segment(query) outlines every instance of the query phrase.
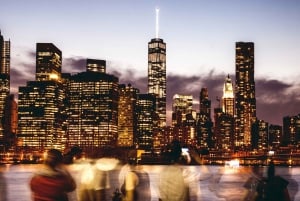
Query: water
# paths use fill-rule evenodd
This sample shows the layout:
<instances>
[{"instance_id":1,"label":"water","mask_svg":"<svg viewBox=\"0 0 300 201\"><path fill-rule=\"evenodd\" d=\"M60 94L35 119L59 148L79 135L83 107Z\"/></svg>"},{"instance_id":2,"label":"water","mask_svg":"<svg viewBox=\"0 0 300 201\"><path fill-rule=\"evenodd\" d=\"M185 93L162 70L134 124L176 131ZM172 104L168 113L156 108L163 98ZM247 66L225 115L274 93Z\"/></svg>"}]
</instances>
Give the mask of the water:
<instances>
[{"instance_id":1,"label":"water","mask_svg":"<svg viewBox=\"0 0 300 201\"><path fill-rule=\"evenodd\" d=\"M250 199L252 190L255 188L255 184L254 179L255 175L265 175L266 167L246 167L232 168L220 166L186 166L185 168L199 176L197 182L193 188L198 192L198 197L193 200L206 201L245 201ZM33 172L40 168L41 165L33 165L24 164L20 165L4 165L0 166L0 201L31 201L31 194L28 184ZM276 167L276 173L289 181L288 190L293 200L300 200L300 195L299 191L300 183L300 167ZM159 174L165 166L157 165L149 166L148 164L140 167L149 174L150 178L151 192L151 200L156 201L158 200L158 191L157 186L159 178ZM119 176L120 168L117 169L110 172L110 188L107 199L111 201L110 196L115 188L119 187ZM80 180L80 175L81 165L77 164L74 164L67 167L78 183ZM75 191L69 194L70 200L76 201L77 192Z\"/></svg>"}]
</instances>

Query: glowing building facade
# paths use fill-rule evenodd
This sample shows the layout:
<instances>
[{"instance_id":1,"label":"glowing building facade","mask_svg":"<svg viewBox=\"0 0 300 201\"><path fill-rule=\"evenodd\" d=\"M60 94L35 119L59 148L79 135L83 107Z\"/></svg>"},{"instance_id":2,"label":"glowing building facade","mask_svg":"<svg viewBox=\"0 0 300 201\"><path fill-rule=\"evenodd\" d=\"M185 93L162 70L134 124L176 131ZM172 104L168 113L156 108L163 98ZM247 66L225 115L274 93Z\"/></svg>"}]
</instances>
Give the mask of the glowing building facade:
<instances>
[{"instance_id":1,"label":"glowing building facade","mask_svg":"<svg viewBox=\"0 0 300 201\"><path fill-rule=\"evenodd\" d=\"M29 81L25 87L19 87L18 104L18 135L22 140L22 146L27 148L39 150L54 148L63 150L65 148L66 138L64 130L65 125L64 124L66 117L64 111L65 92L61 80L61 75L62 53L53 43L37 43L36 48L36 81Z\"/></svg>"},{"instance_id":2,"label":"glowing building facade","mask_svg":"<svg viewBox=\"0 0 300 201\"><path fill-rule=\"evenodd\" d=\"M4 39L0 32L0 119L2 120L4 117L4 110L6 98L7 98L10 92L10 41L4 41ZM4 128L3 121L1 121L0 126L0 146L4 136Z\"/></svg>"},{"instance_id":3,"label":"glowing building facade","mask_svg":"<svg viewBox=\"0 0 300 201\"><path fill-rule=\"evenodd\" d=\"M86 70L88 71L97 72L106 73L106 60L89 59L88 60L87 58L86 66Z\"/></svg>"},{"instance_id":4,"label":"glowing building facade","mask_svg":"<svg viewBox=\"0 0 300 201\"><path fill-rule=\"evenodd\" d=\"M88 153L92 153L100 148L111 147L116 146L118 133L118 98L119 100L118 91L118 78L112 75L99 72L86 71L86 72L79 73L70 77L67 82L67 103L68 107L67 115L68 113L67 126L67 143L69 147L78 146Z\"/></svg>"},{"instance_id":5,"label":"glowing building facade","mask_svg":"<svg viewBox=\"0 0 300 201\"><path fill-rule=\"evenodd\" d=\"M22 146L34 150L42 150L54 148L63 150L65 148L66 138L65 133L63 129L65 118L63 110L64 108L64 90L61 83L54 81L31 81L27 82L27 86L19 87L18 102L18 135L22 140Z\"/></svg>"},{"instance_id":6,"label":"glowing building facade","mask_svg":"<svg viewBox=\"0 0 300 201\"><path fill-rule=\"evenodd\" d=\"M117 146L122 147L132 147L136 144L137 138L137 117L136 113L137 95L139 91L139 90L131 86L130 84L126 86L126 85L123 84L119 86L119 93L118 114L118 139Z\"/></svg>"},{"instance_id":7,"label":"glowing building facade","mask_svg":"<svg viewBox=\"0 0 300 201\"><path fill-rule=\"evenodd\" d=\"M175 94L173 97L173 102L172 106L173 110L172 115L172 125L175 126L183 125L183 123L185 123L187 119L187 115L190 114L192 114L193 110L192 105L193 107L193 96L191 95L185 95Z\"/></svg>"},{"instance_id":8,"label":"glowing building facade","mask_svg":"<svg viewBox=\"0 0 300 201\"><path fill-rule=\"evenodd\" d=\"M159 119L157 127L161 128L162 127L166 126L166 43L164 43L163 39L157 38L153 38L148 44L148 93L150 94L154 94L156 97L156 111L159 117Z\"/></svg>"},{"instance_id":9,"label":"glowing building facade","mask_svg":"<svg viewBox=\"0 0 300 201\"><path fill-rule=\"evenodd\" d=\"M138 147L142 149L150 150L152 149L154 145L154 141L155 141L153 132L155 121L156 112L155 107L156 100L155 99L155 95L151 94L138 94L137 105L136 116L137 114L137 141ZM160 142L158 140L156 146L158 147L160 146Z\"/></svg>"},{"instance_id":10,"label":"glowing building facade","mask_svg":"<svg viewBox=\"0 0 300 201\"><path fill-rule=\"evenodd\" d=\"M225 80L223 88L222 105L222 109L223 113L230 115L233 117L234 115L234 104L235 104L234 100L234 96L233 85L231 80L229 76L230 75L228 75Z\"/></svg>"},{"instance_id":11,"label":"glowing building facade","mask_svg":"<svg viewBox=\"0 0 300 201\"><path fill-rule=\"evenodd\" d=\"M62 57L62 53L54 44L50 43L37 43L36 46L36 81L61 80Z\"/></svg>"},{"instance_id":12,"label":"glowing building facade","mask_svg":"<svg viewBox=\"0 0 300 201\"><path fill-rule=\"evenodd\" d=\"M250 146L251 140L251 128L252 124L256 121L256 103L255 92L254 69L254 42L236 42L236 73L235 96L236 115L235 136L235 147L241 147L246 148Z\"/></svg>"}]
</instances>

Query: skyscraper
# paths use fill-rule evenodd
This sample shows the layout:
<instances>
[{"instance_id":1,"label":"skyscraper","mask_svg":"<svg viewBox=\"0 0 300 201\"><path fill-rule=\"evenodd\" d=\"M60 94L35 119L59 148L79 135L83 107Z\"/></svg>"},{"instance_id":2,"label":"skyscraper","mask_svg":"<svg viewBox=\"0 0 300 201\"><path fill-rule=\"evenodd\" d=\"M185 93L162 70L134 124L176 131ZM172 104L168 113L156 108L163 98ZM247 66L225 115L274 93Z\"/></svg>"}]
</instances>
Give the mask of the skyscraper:
<instances>
[{"instance_id":1,"label":"skyscraper","mask_svg":"<svg viewBox=\"0 0 300 201\"><path fill-rule=\"evenodd\" d=\"M54 148L63 150L65 147L66 139L64 127L65 122L64 107L65 93L63 85L61 82L62 53L53 43L36 43L36 81L29 81L26 86L19 87L18 104L18 135L23 141L23 146L38 150Z\"/></svg>"},{"instance_id":2,"label":"skyscraper","mask_svg":"<svg viewBox=\"0 0 300 201\"><path fill-rule=\"evenodd\" d=\"M228 75L225 80L223 88L222 105L222 112L229 115L234 116L234 98L233 85L231 80L229 76L230 75Z\"/></svg>"},{"instance_id":3,"label":"skyscraper","mask_svg":"<svg viewBox=\"0 0 300 201\"><path fill-rule=\"evenodd\" d=\"M49 81L29 81L26 86L19 87L18 100L18 136L22 141L22 146L28 148L39 151L54 148L64 150L66 141L66 137L63 128L65 120L63 109L64 104L63 103L65 96L63 85L55 80Z\"/></svg>"},{"instance_id":4,"label":"skyscraper","mask_svg":"<svg viewBox=\"0 0 300 201\"><path fill-rule=\"evenodd\" d=\"M164 127L166 124L166 43L164 43L163 39L158 38L158 16L157 14L156 38L151 39L151 40L148 44L148 93L153 94L156 96L156 111L159 117L158 125L156 126L160 127Z\"/></svg>"},{"instance_id":5,"label":"skyscraper","mask_svg":"<svg viewBox=\"0 0 300 201\"><path fill-rule=\"evenodd\" d=\"M118 87L119 85L117 77L105 73L90 71L89 71L76 74L68 78L67 89L67 95L66 95L68 103L67 122L67 145L70 147L75 146L79 146L88 154L92 154L100 148L111 147L115 147L117 142L118 128L118 102L119 98Z\"/></svg>"},{"instance_id":6,"label":"skyscraper","mask_svg":"<svg viewBox=\"0 0 300 201\"><path fill-rule=\"evenodd\" d=\"M0 121L0 144L3 139L4 131L3 124L5 101L10 92L10 41L4 41L4 39L0 32Z\"/></svg>"},{"instance_id":7,"label":"skyscraper","mask_svg":"<svg viewBox=\"0 0 300 201\"><path fill-rule=\"evenodd\" d=\"M155 96L152 94L138 94L137 105L136 116L137 114L137 141L139 148L145 149L149 150L153 148L154 142L153 125L154 125L156 113L155 112L155 105L156 101L155 100Z\"/></svg>"},{"instance_id":8,"label":"skyscraper","mask_svg":"<svg viewBox=\"0 0 300 201\"><path fill-rule=\"evenodd\" d=\"M118 140L117 145L120 147L132 147L136 144L137 140L137 115L136 111L137 95L139 91L139 90L131 86L131 84L126 85L122 84L123 85L119 85L119 94L118 115Z\"/></svg>"},{"instance_id":9,"label":"skyscraper","mask_svg":"<svg viewBox=\"0 0 300 201\"><path fill-rule=\"evenodd\" d=\"M54 45L51 43L37 43L36 46L36 81L46 81L54 79L56 80L60 80L61 76L62 60L62 54L60 50Z\"/></svg>"},{"instance_id":10,"label":"skyscraper","mask_svg":"<svg viewBox=\"0 0 300 201\"><path fill-rule=\"evenodd\" d=\"M255 92L254 69L254 42L236 42L236 73L235 96L236 115L235 138L235 146L240 147L248 147L251 142L251 128L252 124L256 121L256 103Z\"/></svg>"}]
</instances>

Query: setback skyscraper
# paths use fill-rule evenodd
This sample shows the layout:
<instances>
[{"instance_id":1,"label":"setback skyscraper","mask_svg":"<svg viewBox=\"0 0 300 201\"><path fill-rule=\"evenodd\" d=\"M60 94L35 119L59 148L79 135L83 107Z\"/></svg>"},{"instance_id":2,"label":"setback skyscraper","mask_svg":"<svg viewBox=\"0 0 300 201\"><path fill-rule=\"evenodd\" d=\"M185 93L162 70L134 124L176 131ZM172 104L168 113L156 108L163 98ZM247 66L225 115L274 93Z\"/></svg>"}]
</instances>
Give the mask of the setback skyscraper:
<instances>
[{"instance_id":1,"label":"setback skyscraper","mask_svg":"<svg viewBox=\"0 0 300 201\"><path fill-rule=\"evenodd\" d=\"M36 81L31 81L27 82L27 86L19 87L18 104L18 136L22 139L23 147L31 149L40 150L54 148L63 150L65 148L66 138L64 129L65 125L64 124L65 120L64 109L65 92L61 80L61 75L62 53L53 43L37 43L36 48Z\"/></svg>"},{"instance_id":2,"label":"setback skyscraper","mask_svg":"<svg viewBox=\"0 0 300 201\"><path fill-rule=\"evenodd\" d=\"M236 42L236 81L235 88L236 114L235 137L235 147L249 147L251 140L251 128L252 124L256 121L256 103L255 92L254 69L254 42Z\"/></svg>"},{"instance_id":3,"label":"setback skyscraper","mask_svg":"<svg viewBox=\"0 0 300 201\"><path fill-rule=\"evenodd\" d=\"M152 39L151 40L148 44L148 93L150 94L154 94L156 97L156 111L159 117L159 119L157 127L162 127L166 126L166 43L164 43L163 39L158 38L158 26L157 24L156 31L156 38ZM158 19L157 22L158 24Z\"/></svg>"}]
</instances>

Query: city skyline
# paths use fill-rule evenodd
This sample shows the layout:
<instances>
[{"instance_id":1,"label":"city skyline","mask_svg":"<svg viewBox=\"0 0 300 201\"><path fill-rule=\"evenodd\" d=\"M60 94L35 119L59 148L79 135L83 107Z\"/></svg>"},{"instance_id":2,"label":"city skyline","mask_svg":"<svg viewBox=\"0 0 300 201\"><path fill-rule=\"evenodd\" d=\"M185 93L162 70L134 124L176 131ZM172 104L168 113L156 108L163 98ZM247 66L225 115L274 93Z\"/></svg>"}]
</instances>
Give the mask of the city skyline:
<instances>
[{"instance_id":1,"label":"city skyline","mask_svg":"<svg viewBox=\"0 0 300 201\"><path fill-rule=\"evenodd\" d=\"M179 2L171 5L169 1L138 2L134 4L126 3L112 4L107 2L98 4L94 0L84 4L75 1L70 5L64 2L59 2L59 8L44 2L36 5L37 1L21 2L16 5L14 1L3 3L0 9L0 28L5 40L11 39L11 81L12 93L17 93L18 87L26 85L26 81L34 81L35 61L35 45L39 42L47 42L55 44L62 52L63 58L63 72L74 73L84 71L86 58L108 60L107 72L120 77L120 83L131 83L143 93L147 91L147 44L155 35L155 7L160 8L160 30L159 35L167 44L167 87L168 119L171 111L172 98L175 93L187 95L193 95L194 100L198 101L199 93L202 87L208 87L209 97L212 101L212 108L217 106L216 96L222 97L222 85L228 73L234 81L235 63L235 42L242 41L255 42L255 76L257 104L257 117L274 124L281 124L284 116L298 114L297 105L299 105L299 82L295 79L299 76L297 56L300 52L299 24L298 20L300 3L296 1L279 1L275 2L269 1L260 2L254 1L250 3L234 1L227 3L212 1L212 3L202 2L185 3ZM44 15L55 8L54 14Z\"/></svg>"}]
</instances>

